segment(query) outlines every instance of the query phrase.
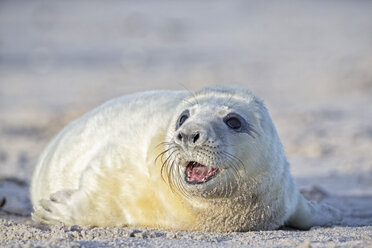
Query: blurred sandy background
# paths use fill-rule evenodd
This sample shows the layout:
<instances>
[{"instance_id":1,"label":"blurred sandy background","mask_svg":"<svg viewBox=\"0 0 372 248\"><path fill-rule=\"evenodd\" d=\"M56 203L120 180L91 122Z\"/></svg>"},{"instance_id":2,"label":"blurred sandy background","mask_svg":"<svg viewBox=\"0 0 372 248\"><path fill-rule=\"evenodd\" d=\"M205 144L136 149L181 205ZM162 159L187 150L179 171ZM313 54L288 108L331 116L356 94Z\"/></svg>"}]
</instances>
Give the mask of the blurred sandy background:
<instances>
[{"instance_id":1,"label":"blurred sandy background","mask_svg":"<svg viewBox=\"0 0 372 248\"><path fill-rule=\"evenodd\" d=\"M372 205L372 1L363 0L265 1L146 1L92 0L40 1L0 0L0 179L0 195L6 196L8 202L3 208L3 219L12 220L12 214L27 215L30 211L27 188L38 156L49 140L67 123L92 108L111 98L137 91L159 89L196 90L206 86L218 84L231 84L249 88L264 100L271 113L292 166L292 172L300 186L319 200L324 200L340 207L347 217L344 226L367 226L365 238L352 238L343 245L371 245ZM4 240L17 241L19 237Z\"/></svg>"}]
</instances>

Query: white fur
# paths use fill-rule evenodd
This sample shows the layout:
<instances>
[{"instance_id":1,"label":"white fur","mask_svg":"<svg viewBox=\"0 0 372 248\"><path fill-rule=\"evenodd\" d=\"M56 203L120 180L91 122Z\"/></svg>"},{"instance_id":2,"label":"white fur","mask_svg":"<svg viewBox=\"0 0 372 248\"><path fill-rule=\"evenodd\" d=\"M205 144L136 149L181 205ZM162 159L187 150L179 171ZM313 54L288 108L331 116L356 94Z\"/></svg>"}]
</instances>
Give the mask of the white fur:
<instances>
[{"instance_id":1,"label":"white fur","mask_svg":"<svg viewBox=\"0 0 372 248\"><path fill-rule=\"evenodd\" d=\"M31 188L31 196L34 209L33 220L44 223L64 222L69 225L122 226L139 226L156 227L183 230L233 231L275 229L286 223L299 228L308 228L312 226L332 224L338 217L337 213L330 207L305 200L299 192L289 172L289 167L280 141L270 117L262 102L245 89L216 87L193 93L169 91L145 92L119 98L108 102L68 125L49 145L42 154L33 177ZM191 113L190 121L183 128L199 128L206 136L204 141L212 141L243 162L238 171L241 179L238 184L234 185L228 166L222 164L223 157L213 164L225 172L205 184L193 186L185 185L188 195L178 191L172 191L168 180L163 180L161 174L162 160L156 158L174 139L176 131L175 127L178 117L185 108L189 108ZM236 111L248 120L257 133L253 137L247 134L237 134L230 132L220 119L230 111ZM188 150L175 159L182 161L189 155L206 164L211 164L212 160L202 155L193 155L193 150ZM182 172L182 164L178 167ZM171 156L169 152L164 155Z\"/></svg>"}]
</instances>

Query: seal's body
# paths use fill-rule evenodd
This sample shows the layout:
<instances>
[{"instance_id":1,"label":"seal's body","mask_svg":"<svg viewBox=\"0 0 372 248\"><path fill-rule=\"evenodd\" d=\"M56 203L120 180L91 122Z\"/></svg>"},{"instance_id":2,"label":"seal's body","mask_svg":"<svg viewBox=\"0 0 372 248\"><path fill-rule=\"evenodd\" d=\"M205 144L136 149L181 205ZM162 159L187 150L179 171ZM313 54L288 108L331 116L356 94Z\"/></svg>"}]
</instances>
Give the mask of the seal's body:
<instances>
[{"instance_id":1,"label":"seal's body","mask_svg":"<svg viewBox=\"0 0 372 248\"><path fill-rule=\"evenodd\" d=\"M315 225L326 225L334 223L338 218L337 212L330 207L306 200L299 192L289 172L289 167L280 141L270 117L262 102L245 89L216 87L205 89L195 93L168 91L145 92L123 97L108 102L68 125L49 145L41 156L32 181L31 193L34 209L33 220L44 223L64 222L69 225L112 226L141 226L182 230L224 231L266 230L277 228L285 224L305 229Z\"/></svg>"}]
</instances>

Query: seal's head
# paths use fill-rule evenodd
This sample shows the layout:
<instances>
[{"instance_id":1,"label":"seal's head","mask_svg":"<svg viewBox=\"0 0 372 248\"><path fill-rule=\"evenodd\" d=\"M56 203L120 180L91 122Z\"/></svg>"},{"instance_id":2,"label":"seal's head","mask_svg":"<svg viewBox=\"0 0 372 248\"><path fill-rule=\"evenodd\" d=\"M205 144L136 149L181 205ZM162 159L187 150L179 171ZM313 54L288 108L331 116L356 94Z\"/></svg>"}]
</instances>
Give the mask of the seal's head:
<instances>
[{"instance_id":1,"label":"seal's head","mask_svg":"<svg viewBox=\"0 0 372 248\"><path fill-rule=\"evenodd\" d=\"M276 135L273 125L262 102L248 91L234 88L220 87L222 88L207 88L185 99L176 110L176 114L171 122L165 141L164 163L162 169L162 175L167 178L172 188L186 197L200 197L205 199L212 198L231 198L238 190L239 186L249 183L250 179L254 180L259 175L270 169L270 152L272 139L267 139L266 135Z\"/></svg>"}]
</instances>

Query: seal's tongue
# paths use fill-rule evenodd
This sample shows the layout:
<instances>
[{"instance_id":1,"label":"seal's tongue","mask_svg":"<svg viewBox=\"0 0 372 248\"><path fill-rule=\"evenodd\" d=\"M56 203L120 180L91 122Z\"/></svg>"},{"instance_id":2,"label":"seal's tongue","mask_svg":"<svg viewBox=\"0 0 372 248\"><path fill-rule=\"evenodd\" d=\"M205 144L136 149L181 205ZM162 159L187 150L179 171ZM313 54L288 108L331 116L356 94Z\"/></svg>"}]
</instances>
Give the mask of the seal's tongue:
<instances>
[{"instance_id":1,"label":"seal's tongue","mask_svg":"<svg viewBox=\"0 0 372 248\"><path fill-rule=\"evenodd\" d=\"M218 170L218 168L214 168L206 166L196 162L191 162L187 165L186 170L186 181L189 183L202 183L206 182L214 176Z\"/></svg>"}]
</instances>

